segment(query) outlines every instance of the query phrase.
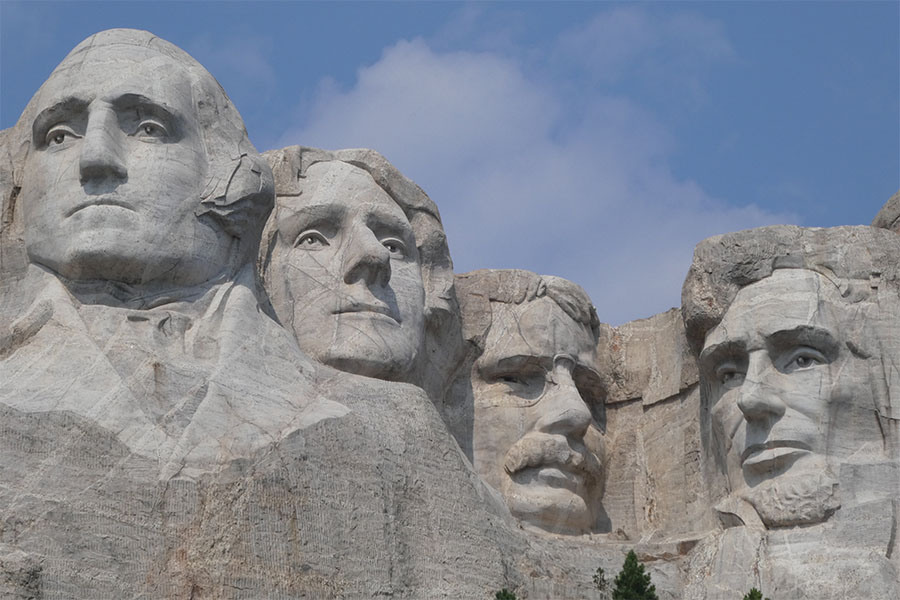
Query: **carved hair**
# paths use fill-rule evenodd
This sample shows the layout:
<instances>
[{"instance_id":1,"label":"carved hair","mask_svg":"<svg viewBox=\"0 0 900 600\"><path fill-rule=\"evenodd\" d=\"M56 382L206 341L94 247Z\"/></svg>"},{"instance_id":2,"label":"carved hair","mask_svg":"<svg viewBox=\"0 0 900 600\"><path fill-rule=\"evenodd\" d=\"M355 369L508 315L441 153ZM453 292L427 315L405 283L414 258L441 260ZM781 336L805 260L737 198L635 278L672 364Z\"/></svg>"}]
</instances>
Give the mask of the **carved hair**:
<instances>
[{"instance_id":1,"label":"carved hair","mask_svg":"<svg viewBox=\"0 0 900 600\"><path fill-rule=\"evenodd\" d=\"M489 318L491 313L489 303L494 302L516 305L546 297L553 301L573 320L589 328L595 341L599 338L600 325L595 308L586 292L578 285L568 280L553 276L544 276L525 270L505 269L501 270L479 270L457 276L457 286L463 323L463 337L482 350L491 325Z\"/></svg>"},{"instance_id":2,"label":"carved hair","mask_svg":"<svg viewBox=\"0 0 900 600\"><path fill-rule=\"evenodd\" d=\"M192 86L192 96L208 161L207 182L199 197L198 216L207 215L213 218L231 235L243 241L240 264L255 259L260 234L274 202L274 181L269 167L250 142L242 119L221 86L211 74L191 56L176 46L146 31L127 29L111 29L91 36L77 45L55 69L54 73L84 61L90 52L99 47L123 45L147 48L173 60L186 71ZM15 128L17 147L13 150L16 164L15 185L20 188L24 162L31 148L32 126L44 85L30 99Z\"/></svg>"},{"instance_id":3,"label":"carved hair","mask_svg":"<svg viewBox=\"0 0 900 600\"><path fill-rule=\"evenodd\" d=\"M836 286L841 297L850 304L872 298L882 288L895 295L900 278L900 237L890 231L864 226L825 228L804 228L793 226L771 226L715 236L702 241L696 247L692 264L682 289L682 307L687 336L693 350L697 356L702 349L706 334L720 322L740 289L768 277L777 269L807 269L818 273Z\"/></svg>"}]
</instances>

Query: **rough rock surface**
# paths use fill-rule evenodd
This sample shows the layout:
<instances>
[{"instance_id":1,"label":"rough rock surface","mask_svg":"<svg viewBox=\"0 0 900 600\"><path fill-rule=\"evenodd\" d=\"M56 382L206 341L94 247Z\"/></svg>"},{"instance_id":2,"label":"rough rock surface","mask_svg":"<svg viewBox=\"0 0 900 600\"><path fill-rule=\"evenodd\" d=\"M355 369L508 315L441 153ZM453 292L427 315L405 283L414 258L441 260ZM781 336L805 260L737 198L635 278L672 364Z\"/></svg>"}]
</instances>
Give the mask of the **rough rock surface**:
<instances>
[{"instance_id":1,"label":"rough rock surface","mask_svg":"<svg viewBox=\"0 0 900 600\"><path fill-rule=\"evenodd\" d=\"M753 586L776 598L896 598L900 589L900 245L895 195L870 226L821 229L774 227L717 236L698 245L679 309L613 328L602 324L577 284L516 270L454 276L437 206L376 151L291 147L258 155L223 89L186 53L147 32L111 29L81 43L41 87L15 127L0 135L0 598L490 598L503 586L531 599L600 598L590 579L599 566L612 578L631 548L646 565L663 600L739 598ZM303 334L317 300L330 343ZM290 218L312 206L328 217L294 232ZM277 291L312 292L298 303ZM347 301L356 314L330 318ZM360 332L370 340L341 347ZM325 247L341 253L302 255Z\"/></svg>"},{"instance_id":2,"label":"rough rock surface","mask_svg":"<svg viewBox=\"0 0 900 600\"><path fill-rule=\"evenodd\" d=\"M872 226L888 229L896 233L900 233L900 191L891 197L885 204L873 220Z\"/></svg>"},{"instance_id":3,"label":"rough rock surface","mask_svg":"<svg viewBox=\"0 0 900 600\"><path fill-rule=\"evenodd\" d=\"M701 391L700 420L706 482L725 531L704 541L694 557L693 571L706 575L688 583L688 596L712 598L746 589L747 580L774 597L895 598L898 589L897 510L900 482L897 477L900 371L900 240L891 232L866 226L817 229L777 226L717 236L699 243L682 295L688 339L699 356Z\"/></svg>"}]
</instances>

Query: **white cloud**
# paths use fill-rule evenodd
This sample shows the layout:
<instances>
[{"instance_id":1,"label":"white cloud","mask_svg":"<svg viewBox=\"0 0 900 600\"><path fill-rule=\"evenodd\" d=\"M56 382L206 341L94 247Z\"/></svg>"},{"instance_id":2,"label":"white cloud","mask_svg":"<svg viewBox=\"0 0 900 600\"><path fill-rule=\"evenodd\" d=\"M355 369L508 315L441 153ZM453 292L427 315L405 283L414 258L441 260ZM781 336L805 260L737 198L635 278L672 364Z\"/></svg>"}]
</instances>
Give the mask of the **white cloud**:
<instances>
[{"instance_id":1,"label":"white cloud","mask_svg":"<svg viewBox=\"0 0 900 600\"><path fill-rule=\"evenodd\" d=\"M343 93L328 82L323 86L304 126L285 134L283 141L331 147L373 146L393 160L402 161L406 168L433 167L435 161L478 161L486 155L502 154L511 146L526 145L545 138L559 108L552 96L532 85L512 63L492 55L460 52L437 55L420 39L399 43L388 49L377 63L359 70L357 85L351 90Z\"/></svg>"},{"instance_id":2,"label":"white cloud","mask_svg":"<svg viewBox=\"0 0 900 600\"><path fill-rule=\"evenodd\" d=\"M557 86L535 80L517 61L489 52L436 52L423 40L402 41L385 50L379 61L359 70L356 85L345 91L325 82L304 120L286 132L280 143L336 148L365 146L378 149L425 189L440 207L457 271L515 267L566 277L583 285L592 296L602 320L613 323L649 316L679 304L681 283L689 265L694 244L713 234L793 219L752 207L732 207L707 195L697 183L676 179L665 162L674 142L664 126L631 98L593 92L589 98L569 98L570 81ZM607 51L620 51L609 69L625 70L660 31L665 41L694 31L718 53L731 46L712 29L693 19L650 22L641 11L613 11L614 26L640 33L637 43L627 35L606 41ZM565 35L558 48L573 43Z\"/></svg>"}]
</instances>

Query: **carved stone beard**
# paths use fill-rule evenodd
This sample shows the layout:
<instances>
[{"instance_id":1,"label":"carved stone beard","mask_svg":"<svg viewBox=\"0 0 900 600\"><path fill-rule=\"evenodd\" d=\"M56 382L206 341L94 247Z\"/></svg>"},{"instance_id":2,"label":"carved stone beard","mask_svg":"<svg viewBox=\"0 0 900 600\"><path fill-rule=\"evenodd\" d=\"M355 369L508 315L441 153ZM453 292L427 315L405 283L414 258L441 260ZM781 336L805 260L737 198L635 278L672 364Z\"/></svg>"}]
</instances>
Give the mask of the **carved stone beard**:
<instances>
[{"instance_id":1,"label":"carved stone beard","mask_svg":"<svg viewBox=\"0 0 900 600\"><path fill-rule=\"evenodd\" d=\"M823 471L809 471L798 474L764 481L757 486L741 493L741 497L753 506L767 528L783 527L818 523L827 520L840 506L837 478L827 469Z\"/></svg>"}]
</instances>

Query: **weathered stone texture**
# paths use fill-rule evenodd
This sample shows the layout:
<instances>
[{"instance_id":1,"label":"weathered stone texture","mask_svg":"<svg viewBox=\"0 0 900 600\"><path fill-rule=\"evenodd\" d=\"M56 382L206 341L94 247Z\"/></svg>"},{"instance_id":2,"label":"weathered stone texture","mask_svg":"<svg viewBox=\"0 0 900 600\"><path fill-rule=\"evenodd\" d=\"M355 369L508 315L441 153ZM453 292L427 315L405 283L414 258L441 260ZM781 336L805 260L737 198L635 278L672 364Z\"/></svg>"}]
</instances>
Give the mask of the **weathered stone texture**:
<instances>
[{"instance_id":1,"label":"weathered stone texture","mask_svg":"<svg viewBox=\"0 0 900 600\"><path fill-rule=\"evenodd\" d=\"M872 225L874 227L884 228L900 234L900 191L891 197L885 204L873 220Z\"/></svg>"},{"instance_id":2,"label":"weathered stone texture","mask_svg":"<svg viewBox=\"0 0 900 600\"><path fill-rule=\"evenodd\" d=\"M572 282L519 270L478 271L455 276L438 210L423 190L372 149L328 150L294 146L258 155L228 97L207 71L184 52L147 32L111 29L79 44L37 92L15 127L0 134L0 597L20 599L119 598L488 598L504 586L527 599L595 598L591 577L600 565L612 580L628 551L634 548L664 600L738 598L755 586L774 599L897 598L900 584L900 195L890 199L870 227L808 228L777 226L717 236L699 243L683 289L682 307L617 327L602 324L585 291Z\"/></svg>"}]
</instances>

